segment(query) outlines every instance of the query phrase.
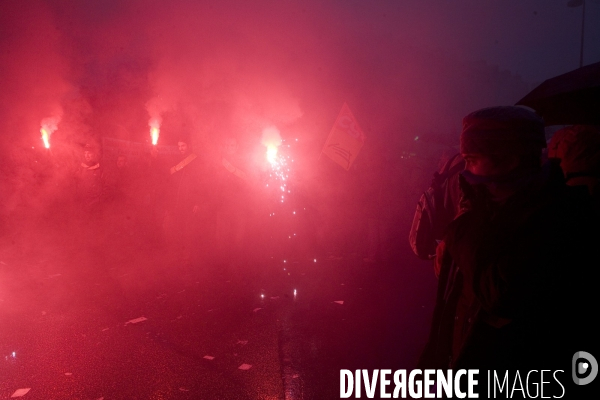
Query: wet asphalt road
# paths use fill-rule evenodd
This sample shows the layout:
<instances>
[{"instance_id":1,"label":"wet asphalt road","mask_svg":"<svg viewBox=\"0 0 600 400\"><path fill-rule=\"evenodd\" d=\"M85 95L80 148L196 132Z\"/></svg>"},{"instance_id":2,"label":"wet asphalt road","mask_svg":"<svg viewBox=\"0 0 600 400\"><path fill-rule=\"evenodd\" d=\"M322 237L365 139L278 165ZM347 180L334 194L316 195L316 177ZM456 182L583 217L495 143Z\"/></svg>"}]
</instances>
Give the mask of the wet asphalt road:
<instances>
[{"instance_id":1,"label":"wet asphalt road","mask_svg":"<svg viewBox=\"0 0 600 400\"><path fill-rule=\"evenodd\" d=\"M78 235L55 235L41 230L33 235L12 236L3 240L0 249L0 398L9 398L19 389L31 388L22 398L34 399L339 399L339 369L412 368L425 341L434 298L435 281L430 265L409 253L407 244L400 243L399 257L387 263L364 263L359 254L341 254L291 260L266 259L237 271L220 270L199 262L186 269L155 248L140 245L130 238L115 236L110 241L83 238Z\"/></svg>"}]
</instances>

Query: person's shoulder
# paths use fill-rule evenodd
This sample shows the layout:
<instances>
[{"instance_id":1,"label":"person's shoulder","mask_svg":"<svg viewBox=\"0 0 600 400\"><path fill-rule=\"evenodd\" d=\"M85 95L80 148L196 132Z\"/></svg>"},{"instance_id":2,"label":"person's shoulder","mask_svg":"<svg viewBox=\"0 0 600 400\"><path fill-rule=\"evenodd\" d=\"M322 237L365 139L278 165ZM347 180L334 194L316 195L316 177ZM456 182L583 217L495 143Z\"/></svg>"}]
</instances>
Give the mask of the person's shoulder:
<instances>
[{"instance_id":1,"label":"person's shoulder","mask_svg":"<svg viewBox=\"0 0 600 400\"><path fill-rule=\"evenodd\" d=\"M554 199L552 210L556 219L557 215L561 215L572 224L591 226L600 226L600 218L592 196L589 192L587 185L578 185L574 186L565 184L555 188Z\"/></svg>"}]
</instances>

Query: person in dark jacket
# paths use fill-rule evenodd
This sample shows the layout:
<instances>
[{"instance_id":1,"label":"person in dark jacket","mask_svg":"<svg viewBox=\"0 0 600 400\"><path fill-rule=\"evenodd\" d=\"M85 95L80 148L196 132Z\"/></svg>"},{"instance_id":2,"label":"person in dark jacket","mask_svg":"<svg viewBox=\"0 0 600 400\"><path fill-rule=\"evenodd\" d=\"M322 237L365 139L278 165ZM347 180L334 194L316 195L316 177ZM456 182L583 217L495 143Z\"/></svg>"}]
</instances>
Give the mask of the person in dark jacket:
<instances>
[{"instance_id":1,"label":"person in dark jacket","mask_svg":"<svg viewBox=\"0 0 600 400\"><path fill-rule=\"evenodd\" d=\"M143 243L152 247L163 244L165 239L164 235L165 233L162 228L164 220L166 207L167 187L168 181L171 176L166 155L160 154L157 146L151 146L149 153L145 154L142 164L142 172L139 176L139 198L138 203L141 208L137 215L137 221L140 232L145 239Z\"/></svg>"},{"instance_id":2,"label":"person in dark jacket","mask_svg":"<svg viewBox=\"0 0 600 400\"><path fill-rule=\"evenodd\" d=\"M204 196L203 190L205 183L203 177L203 166L200 159L192 150L189 139L185 136L178 139L178 146L181 156L178 162L169 168L170 175L168 184L165 219L165 228L167 236L171 241L175 250L183 264L191 265L193 250L195 246L194 242L198 232L197 216Z\"/></svg>"},{"instance_id":3,"label":"person in dark jacket","mask_svg":"<svg viewBox=\"0 0 600 400\"><path fill-rule=\"evenodd\" d=\"M589 191L592 195L597 213L600 215L600 125L572 125L556 131L549 142L548 157L558 159L566 179L568 185L574 186L581 185L587 186Z\"/></svg>"},{"instance_id":4,"label":"person in dark jacket","mask_svg":"<svg viewBox=\"0 0 600 400\"><path fill-rule=\"evenodd\" d=\"M421 368L472 368L507 371L560 368L568 373L562 376L563 384L570 379L571 358L575 352L593 346L590 313L597 301L590 297L593 292L589 286L590 265L586 263L587 257L597 244L596 223L590 197L585 188L567 186L559 166L551 162L542 163L542 150L546 145L543 120L527 108L507 106L481 109L464 117L461 138L461 153L467 164L459 179L462 193L462 213L450 224L445 239L437 298L429 341L420 360Z\"/></svg>"},{"instance_id":5,"label":"person in dark jacket","mask_svg":"<svg viewBox=\"0 0 600 400\"><path fill-rule=\"evenodd\" d=\"M75 180L76 188L76 195L79 203L83 211L91 215L97 214L100 206L102 202L105 190L105 175L99 159L99 148L93 144L89 143L84 146L83 159L77 171Z\"/></svg>"}]
</instances>

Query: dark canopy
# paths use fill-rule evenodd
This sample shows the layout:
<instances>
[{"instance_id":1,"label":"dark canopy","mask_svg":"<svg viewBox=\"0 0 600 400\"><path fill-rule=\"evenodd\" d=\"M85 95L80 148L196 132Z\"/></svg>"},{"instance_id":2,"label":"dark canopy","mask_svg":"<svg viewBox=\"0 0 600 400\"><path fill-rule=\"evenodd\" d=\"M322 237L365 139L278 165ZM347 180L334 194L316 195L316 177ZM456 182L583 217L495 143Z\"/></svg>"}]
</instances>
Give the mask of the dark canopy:
<instances>
[{"instance_id":1,"label":"dark canopy","mask_svg":"<svg viewBox=\"0 0 600 400\"><path fill-rule=\"evenodd\" d=\"M524 105L532 108L543 117L547 126L554 125L589 124L600 125L600 61L546 80L517 102L516 105Z\"/></svg>"}]
</instances>

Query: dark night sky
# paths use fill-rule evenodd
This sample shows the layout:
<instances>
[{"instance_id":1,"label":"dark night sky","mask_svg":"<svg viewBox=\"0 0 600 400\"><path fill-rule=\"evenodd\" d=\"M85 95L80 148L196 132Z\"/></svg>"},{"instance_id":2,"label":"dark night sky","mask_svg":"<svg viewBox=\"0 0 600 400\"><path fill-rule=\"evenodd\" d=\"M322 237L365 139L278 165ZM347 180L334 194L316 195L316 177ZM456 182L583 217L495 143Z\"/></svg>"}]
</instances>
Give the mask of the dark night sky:
<instances>
[{"instance_id":1,"label":"dark night sky","mask_svg":"<svg viewBox=\"0 0 600 400\"><path fill-rule=\"evenodd\" d=\"M38 144L40 120L59 115L61 119L54 140L78 144L104 135L143 142L148 136L149 111L163 117L163 141L172 140L184 128L200 141L210 140L229 132L251 142L255 142L267 125L314 142L317 153L342 103L346 100L370 138L410 138L430 132L456 136L462 116L480 107L514 103L544 79L578 68L582 7L568 8L567 0L347 1L215 1L103 0L88 2L69 0L5 0L0 6L1 130L9 139L2 143ZM587 0L584 64L600 61L600 2Z\"/></svg>"}]
</instances>

